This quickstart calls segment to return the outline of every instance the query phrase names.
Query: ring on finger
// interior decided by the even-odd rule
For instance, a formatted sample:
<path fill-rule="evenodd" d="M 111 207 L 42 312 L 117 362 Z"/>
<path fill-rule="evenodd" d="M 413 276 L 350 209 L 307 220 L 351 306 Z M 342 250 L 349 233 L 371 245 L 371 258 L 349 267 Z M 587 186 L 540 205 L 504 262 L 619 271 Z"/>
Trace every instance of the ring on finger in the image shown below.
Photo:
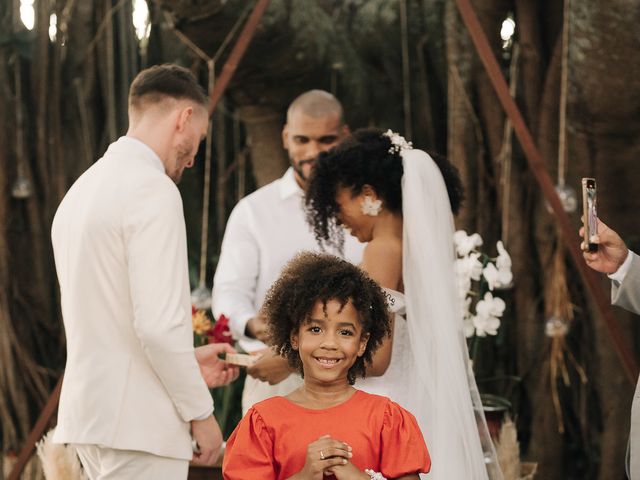
<path fill-rule="evenodd" d="M 321 449 L 320 454 L 320 458 L 321 460 L 325 460 L 325 457 L 323 452 Z"/>

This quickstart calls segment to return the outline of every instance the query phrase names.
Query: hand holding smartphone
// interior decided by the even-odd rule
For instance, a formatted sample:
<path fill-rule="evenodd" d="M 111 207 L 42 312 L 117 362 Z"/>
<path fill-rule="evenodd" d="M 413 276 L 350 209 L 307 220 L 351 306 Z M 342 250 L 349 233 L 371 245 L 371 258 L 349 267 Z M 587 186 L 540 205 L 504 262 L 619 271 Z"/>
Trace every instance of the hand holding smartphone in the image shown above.
<path fill-rule="evenodd" d="M 592 236 L 597 234 L 597 214 L 596 183 L 595 178 L 582 178 L 583 217 L 583 224 L 584 228 L 583 241 L 589 252 L 596 252 L 599 246 L 591 241 Z"/>

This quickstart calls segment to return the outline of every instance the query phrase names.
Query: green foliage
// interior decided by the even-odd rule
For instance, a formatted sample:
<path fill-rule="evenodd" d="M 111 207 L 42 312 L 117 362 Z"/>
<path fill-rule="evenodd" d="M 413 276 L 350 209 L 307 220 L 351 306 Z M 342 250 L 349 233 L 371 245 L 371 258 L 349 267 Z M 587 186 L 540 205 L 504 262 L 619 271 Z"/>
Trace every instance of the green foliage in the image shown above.
<path fill-rule="evenodd" d="M 241 367 L 239 376 L 235 381 L 228 385 L 212 389 L 211 391 L 215 407 L 214 414 L 222 431 L 225 441 L 229 437 L 242 417 L 242 394 L 244 383 L 246 376 L 246 370 Z"/>

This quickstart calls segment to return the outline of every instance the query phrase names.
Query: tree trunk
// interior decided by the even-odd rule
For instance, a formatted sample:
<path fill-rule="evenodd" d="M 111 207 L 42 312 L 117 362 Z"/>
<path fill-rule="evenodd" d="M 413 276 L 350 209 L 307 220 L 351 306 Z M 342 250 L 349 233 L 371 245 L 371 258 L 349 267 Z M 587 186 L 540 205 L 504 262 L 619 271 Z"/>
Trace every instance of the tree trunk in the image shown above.
<path fill-rule="evenodd" d="M 250 150 L 250 157 L 257 186 L 263 186 L 280 177 L 289 165 L 287 157 L 282 145 L 281 134 L 283 123 L 282 117 L 278 112 L 266 107 L 256 106 L 245 106 L 238 109 L 240 119 L 244 122 L 247 138 L 247 144 Z"/>

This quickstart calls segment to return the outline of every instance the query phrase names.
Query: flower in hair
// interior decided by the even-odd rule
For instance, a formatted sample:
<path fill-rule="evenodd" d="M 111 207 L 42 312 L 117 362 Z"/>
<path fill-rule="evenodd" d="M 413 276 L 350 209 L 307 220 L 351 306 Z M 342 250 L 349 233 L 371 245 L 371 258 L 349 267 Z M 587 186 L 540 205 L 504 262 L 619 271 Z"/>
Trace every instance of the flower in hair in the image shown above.
<path fill-rule="evenodd" d="M 391 147 L 388 149 L 389 153 L 400 153 L 405 150 L 409 150 L 413 148 L 411 142 L 407 142 L 405 138 L 398 133 L 394 132 L 390 129 L 382 134 L 390 139 L 391 143 Z"/>

